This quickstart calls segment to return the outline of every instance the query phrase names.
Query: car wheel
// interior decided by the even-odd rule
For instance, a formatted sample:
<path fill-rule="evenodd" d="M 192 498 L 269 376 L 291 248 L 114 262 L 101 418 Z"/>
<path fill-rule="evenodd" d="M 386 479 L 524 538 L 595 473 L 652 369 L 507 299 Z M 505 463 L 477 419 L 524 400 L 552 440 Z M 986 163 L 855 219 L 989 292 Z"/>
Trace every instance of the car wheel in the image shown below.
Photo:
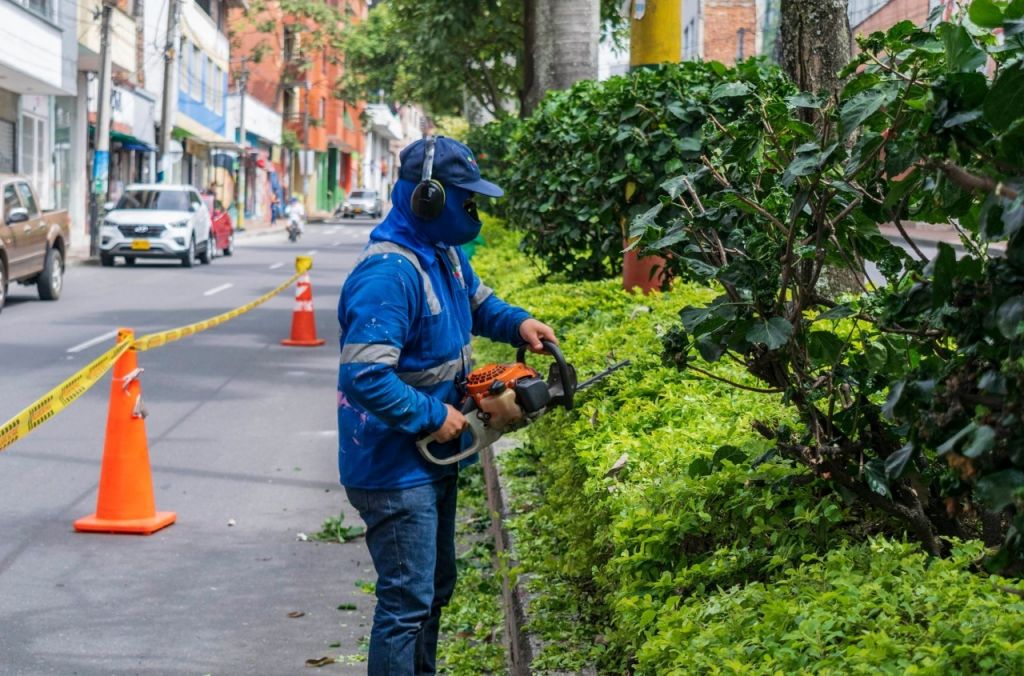
<path fill-rule="evenodd" d="M 62 289 L 64 266 L 62 254 L 58 248 L 50 248 L 46 255 L 44 268 L 37 281 L 37 287 L 39 295 L 42 300 L 58 300 Z"/>
<path fill-rule="evenodd" d="M 200 256 L 200 261 L 204 264 L 209 264 L 213 262 L 215 245 L 216 247 L 216 242 L 212 232 L 211 232 L 205 244 L 203 252 Z"/>
<path fill-rule="evenodd" d="M 114 257 L 109 254 L 100 253 L 100 262 L 103 267 L 112 267 L 114 264 Z"/>
<path fill-rule="evenodd" d="M 6 300 L 8 284 L 6 266 L 3 258 L 0 258 L 0 311 L 1 313 Z"/>
<path fill-rule="evenodd" d="M 133 256 L 125 256 L 124 259 L 126 265 L 131 266 L 135 265 L 137 259 Z"/>
<path fill-rule="evenodd" d="M 225 256 L 229 256 L 233 255 L 234 249 L 234 238 L 233 233 L 229 235 L 227 245 L 222 251 Z"/>
<path fill-rule="evenodd" d="M 190 240 L 188 250 L 183 254 L 182 265 L 187 268 L 191 268 L 194 267 L 197 261 L 196 250 L 196 245 L 194 235 Z"/>

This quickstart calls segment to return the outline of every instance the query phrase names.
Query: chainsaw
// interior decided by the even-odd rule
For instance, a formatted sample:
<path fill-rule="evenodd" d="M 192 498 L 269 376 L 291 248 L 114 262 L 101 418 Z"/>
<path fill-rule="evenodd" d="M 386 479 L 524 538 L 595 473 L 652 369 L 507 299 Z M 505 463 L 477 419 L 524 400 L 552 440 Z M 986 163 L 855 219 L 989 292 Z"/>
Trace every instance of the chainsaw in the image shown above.
<path fill-rule="evenodd" d="M 460 409 L 469 424 L 466 432 L 472 436 L 472 442 L 468 447 L 449 457 L 437 458 L 429 448 L 436 441 L 432 434 L 417 440 L 417 446 L 422 456 L 429 462 L 439 465 L 453 464 L 473 455 L 494 442 L 504 434 L 526 426 L 548 411 L 559 406 L 567 410 L 573 409 L 575 394 L 631 363 L 627 360 L 613 365 L 581 383 L 577 382 L 575 367 L 568 363 L 558 346 L 548 341 L 542 341 L 545 350 L 555 361 L 550 367 L 547 381 L 542 378 L 540 372 L 526 363 L 526 347 L 518 348 L 515 364 L 488 364 L 471 371 L 465 379 L 464 388 L 467 394 Z"/>

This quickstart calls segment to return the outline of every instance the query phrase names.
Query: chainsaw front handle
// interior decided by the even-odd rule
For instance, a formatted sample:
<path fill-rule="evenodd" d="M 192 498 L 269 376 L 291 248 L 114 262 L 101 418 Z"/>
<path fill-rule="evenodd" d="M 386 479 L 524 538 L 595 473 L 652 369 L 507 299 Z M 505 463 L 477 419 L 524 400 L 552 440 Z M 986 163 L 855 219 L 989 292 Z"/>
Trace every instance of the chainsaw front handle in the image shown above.
<path fill-rule="evenodd" d="M 575 370 L 566 360 L 558 345 L 548 340 L 541 340 L 544 350 L 554 359 L 554 364 L 548 380 L 550 385 L 561 385 L 561 394 L 553 391 L 552 405 L 560 405 L 569 411 L 573 408 L 577 382 Z M 525 364 L 527 348 L 525 345 L 518 347 L 516 361 Z"/>

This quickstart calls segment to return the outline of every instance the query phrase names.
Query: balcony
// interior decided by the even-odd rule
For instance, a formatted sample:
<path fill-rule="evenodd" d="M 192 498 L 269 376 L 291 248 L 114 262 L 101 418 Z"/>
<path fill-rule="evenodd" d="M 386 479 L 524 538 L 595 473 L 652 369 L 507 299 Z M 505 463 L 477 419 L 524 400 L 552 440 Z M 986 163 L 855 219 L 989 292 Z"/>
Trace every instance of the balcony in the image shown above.
<path fill-rule="evenodd" d="M 99 71 L 100 65 L 101 25 L 100 19 L 92 20 L 93 16 L 99 16 L 102 6 L 102 0 L 79 0 L 78 42 L 79 46 L 79 71 Z M 111 31 L 112 61 L 115 72 L 132 73 L 137 72 L 136 25 L 134 19 L 122 10 L 114 7 L 111 18 Z"/>
<path fill-rule="evenodd" d="M 51 3 L 37 0 L 18 2 L 11 0 L 0 0 L 0 87 L 16 92 L 46 95 L 59 95 L 67 93 L 62 88 L 62 31 L 52 22 L 49 13 L 53 11 Z"/>

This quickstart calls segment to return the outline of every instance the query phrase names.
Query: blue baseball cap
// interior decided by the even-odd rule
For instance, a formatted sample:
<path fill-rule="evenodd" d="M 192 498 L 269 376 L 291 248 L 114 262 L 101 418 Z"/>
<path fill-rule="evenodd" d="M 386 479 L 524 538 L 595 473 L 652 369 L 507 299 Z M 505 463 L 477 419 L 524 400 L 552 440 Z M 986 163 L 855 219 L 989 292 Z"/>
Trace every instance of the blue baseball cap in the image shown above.
<path fill-rule="evenodd" d="M 482 179 L 477 162 L 472 151 L 462 143 L 439 135 L 435 140 L 435 149 L 432 173 L 432 178 L 444 184 L 452 185 L 490 197 L 502 197 L 505 193 L 499 186 Z M 426 139 L 420 139 L 404 148 L 400 154 L 400 163 L 399 178 L 417 183 L 421 182 L 423 165 L 427 144 Z"/>

